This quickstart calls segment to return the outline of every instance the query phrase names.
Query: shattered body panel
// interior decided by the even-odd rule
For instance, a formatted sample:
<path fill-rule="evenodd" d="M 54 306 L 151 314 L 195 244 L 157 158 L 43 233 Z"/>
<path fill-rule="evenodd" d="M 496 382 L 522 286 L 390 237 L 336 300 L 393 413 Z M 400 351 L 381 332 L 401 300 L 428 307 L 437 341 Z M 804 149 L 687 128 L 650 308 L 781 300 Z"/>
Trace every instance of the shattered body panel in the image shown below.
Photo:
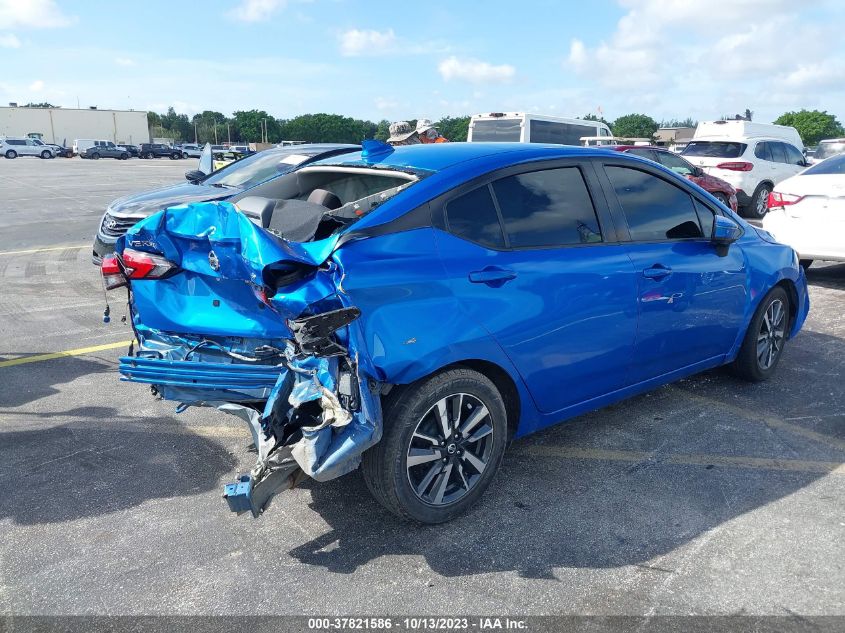
<path fill-rule="evenodd" d="M 323 482 L 357 468 L 361 453 L 380 439 L 381 425 L 377 373 L 364 350 L 360 325 L 354 320 L 359 314 L 339 288 L 343 268 L 328 258 L 337 238 L 302 244 L 288 243 L 255 225 L 228 203 L 199 203 L 188 209 L 178 207 L 160 212 L 137 224 L 118 244 L 119 254 L 127 247 L 161 254 L 180 269 L 180 273 L 164 279 L 133 281 L 130 308 L 138 345 L 134 355 L 121 358 L 122 380 L 152 384 L 155 394 L 186 406 L 212 406 L 243 419 L 250 427 L 259 457 L 251 473 L 253 488 L 279 469 L 288 470 L 292 459 L 305 474 Z M 344 323 L 329 334 L 335 339 L 326 349 L 334 355 L 315 356 L 303 353 L 298 331 L 320 334 L 320 328 L 307 327 L 316 309 L 348 309 L 337 323 Z M 295 281 L 268 298 L 266 288 L 274 277 L 302 268 L 309 270 L 306 280 Z M 337 393 L 341 377 L 354 389 L 354 395 Z"/>

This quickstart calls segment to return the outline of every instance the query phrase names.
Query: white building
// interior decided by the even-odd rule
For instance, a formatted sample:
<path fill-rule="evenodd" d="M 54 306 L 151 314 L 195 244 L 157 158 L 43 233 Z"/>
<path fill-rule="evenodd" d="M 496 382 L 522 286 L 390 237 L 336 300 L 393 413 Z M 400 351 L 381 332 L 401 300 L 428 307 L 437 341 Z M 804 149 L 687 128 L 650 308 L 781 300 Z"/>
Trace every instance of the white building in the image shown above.
<path fill-rule="evenodd" d="M 87 139 L 110 140 L 116 143 L 138 144 L 151 142 L 146 111 L 49 108 L 0 107 L 0 136 L 26 136 L 31 133 L 41 133 L 43 142 L 71 146 L 74 139 L 80 138 Z"/>

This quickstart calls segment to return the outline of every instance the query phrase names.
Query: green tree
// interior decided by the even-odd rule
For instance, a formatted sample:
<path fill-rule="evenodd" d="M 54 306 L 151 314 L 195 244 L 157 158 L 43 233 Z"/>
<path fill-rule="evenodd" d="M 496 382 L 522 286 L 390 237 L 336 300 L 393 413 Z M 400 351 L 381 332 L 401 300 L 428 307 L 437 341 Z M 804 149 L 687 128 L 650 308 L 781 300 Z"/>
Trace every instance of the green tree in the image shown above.
<path fill-rule="evenodd" d="M 462 142 L 467 140 L 470 116 L 454 117 L 447 117 L 441 119 L 437 125 L 438 131 L 446 138 L 454 142 L 458 141 Z"/>
<path fill-rule="evenodd" d="M 57 108 L 61 106 L 56 106 L 47 102 L 43 102 L 39 103 L 30 102 L 20 107 L 29 108 Z"/>
<path fill-rule="evenodd" d="M 842 124 L 837 120 L 835 116 L 824 111 L 814 110 L 810 111 L 801 109 L 801 111 L 784 113 L 773 122 L 776 124 L 790 126 L 796 128 L 804 144 L 811 146 L 817 145 L 820 140 L 828 138 L 839 137 L 845 135 Z"/>
<path fill-rule="evenodd" d="M 238 140 L 246 142 L 261 142 L 263 139 L 263 133 L 264 127 L 266 124 L 267 138 L 269 142 L 278 142 L 281 138 L 281 129 L 278 121 L 264 110 L 250 110 L 248 111 L 237 111 L 233 113 L 234 121 L 238 135 Z"/>
<path fill-rule="evenodd" d="M 617 118 L 611 126 L 614 136 L 625 138 L 652 138 L 659 126 L 657 122 L 649 116 L 642 114 L 630 114 Z"/>
<path fill-rule="evenodd" d="M 389 136 L 389 128 L 390 122 L 384 118 L 383 120 L 379 121 L 377 125 L 377 130 L 374 136 L 375 139 L 383 141 L 387 140 Z"/>
<path fill-rule="evenodd" d="M 691 128 L 695 128 L 697 125 L 697 121 L 690 117 L 683 119 L 674 119 L 662 120 L 659 125 L 660 128 L 684 128 L 686 127 Z"/>

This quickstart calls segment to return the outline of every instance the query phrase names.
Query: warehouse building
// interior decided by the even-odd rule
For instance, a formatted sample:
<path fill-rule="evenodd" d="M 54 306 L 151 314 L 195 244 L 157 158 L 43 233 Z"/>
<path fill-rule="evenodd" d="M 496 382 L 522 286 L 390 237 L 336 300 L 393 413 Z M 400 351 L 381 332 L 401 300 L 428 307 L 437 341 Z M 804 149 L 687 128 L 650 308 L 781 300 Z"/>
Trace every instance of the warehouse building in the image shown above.
<path fill-rule="evenodd" d="M 138 144 L 151 142 L 146 111 L 84 109 L 14 107 L 12 103 L 9 107 L 0 107 L 0 136 L 18 136 L 22 137 L 32 134 L 40 134 L 43 142 L 61 145 L 71 146 L 74 139 L 87 139 L 110 140 L 116 143 Z"/>

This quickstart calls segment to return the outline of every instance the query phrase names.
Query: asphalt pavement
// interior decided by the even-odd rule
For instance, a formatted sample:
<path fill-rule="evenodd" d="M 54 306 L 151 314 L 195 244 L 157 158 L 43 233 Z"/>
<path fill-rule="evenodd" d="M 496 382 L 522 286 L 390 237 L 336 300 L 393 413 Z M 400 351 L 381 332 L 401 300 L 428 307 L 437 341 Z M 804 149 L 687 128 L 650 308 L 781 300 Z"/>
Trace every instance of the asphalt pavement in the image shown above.
<path fill-rule="evenodd" d="M 120 195 L 179 180 L 196 161 L 21 159 L 0 163 L 0 614 L 627 614 L 706 614 L 845 615 L 845 265 L 817 266 L 808 271 L 812 310 L 803 332 L 788 344 L 775 378 L 764 384 L 741 383 L 722 371 L 712 371 L 588 415 L 514 443 L 492 488 L 469 514 L 442 526 L 420 527 L 400 522 L 372 501 L 358 472 L 328 483 L 309 482 L 277 497 L 260 519 L 231 514 L 221 498 L 222 486 L 252 465 L 248 432 L 231 417 L 203 408 L 175 414 L 173 403 L 154 400 L 142 386 L 119 382 L 115 364 L 132 335 L 120 321 L 121 305 L 112 303 L 112 323 L 102 324 L 103 296 L 97 269 L 90 263 L 92 238 L 106 204 Z"/>

